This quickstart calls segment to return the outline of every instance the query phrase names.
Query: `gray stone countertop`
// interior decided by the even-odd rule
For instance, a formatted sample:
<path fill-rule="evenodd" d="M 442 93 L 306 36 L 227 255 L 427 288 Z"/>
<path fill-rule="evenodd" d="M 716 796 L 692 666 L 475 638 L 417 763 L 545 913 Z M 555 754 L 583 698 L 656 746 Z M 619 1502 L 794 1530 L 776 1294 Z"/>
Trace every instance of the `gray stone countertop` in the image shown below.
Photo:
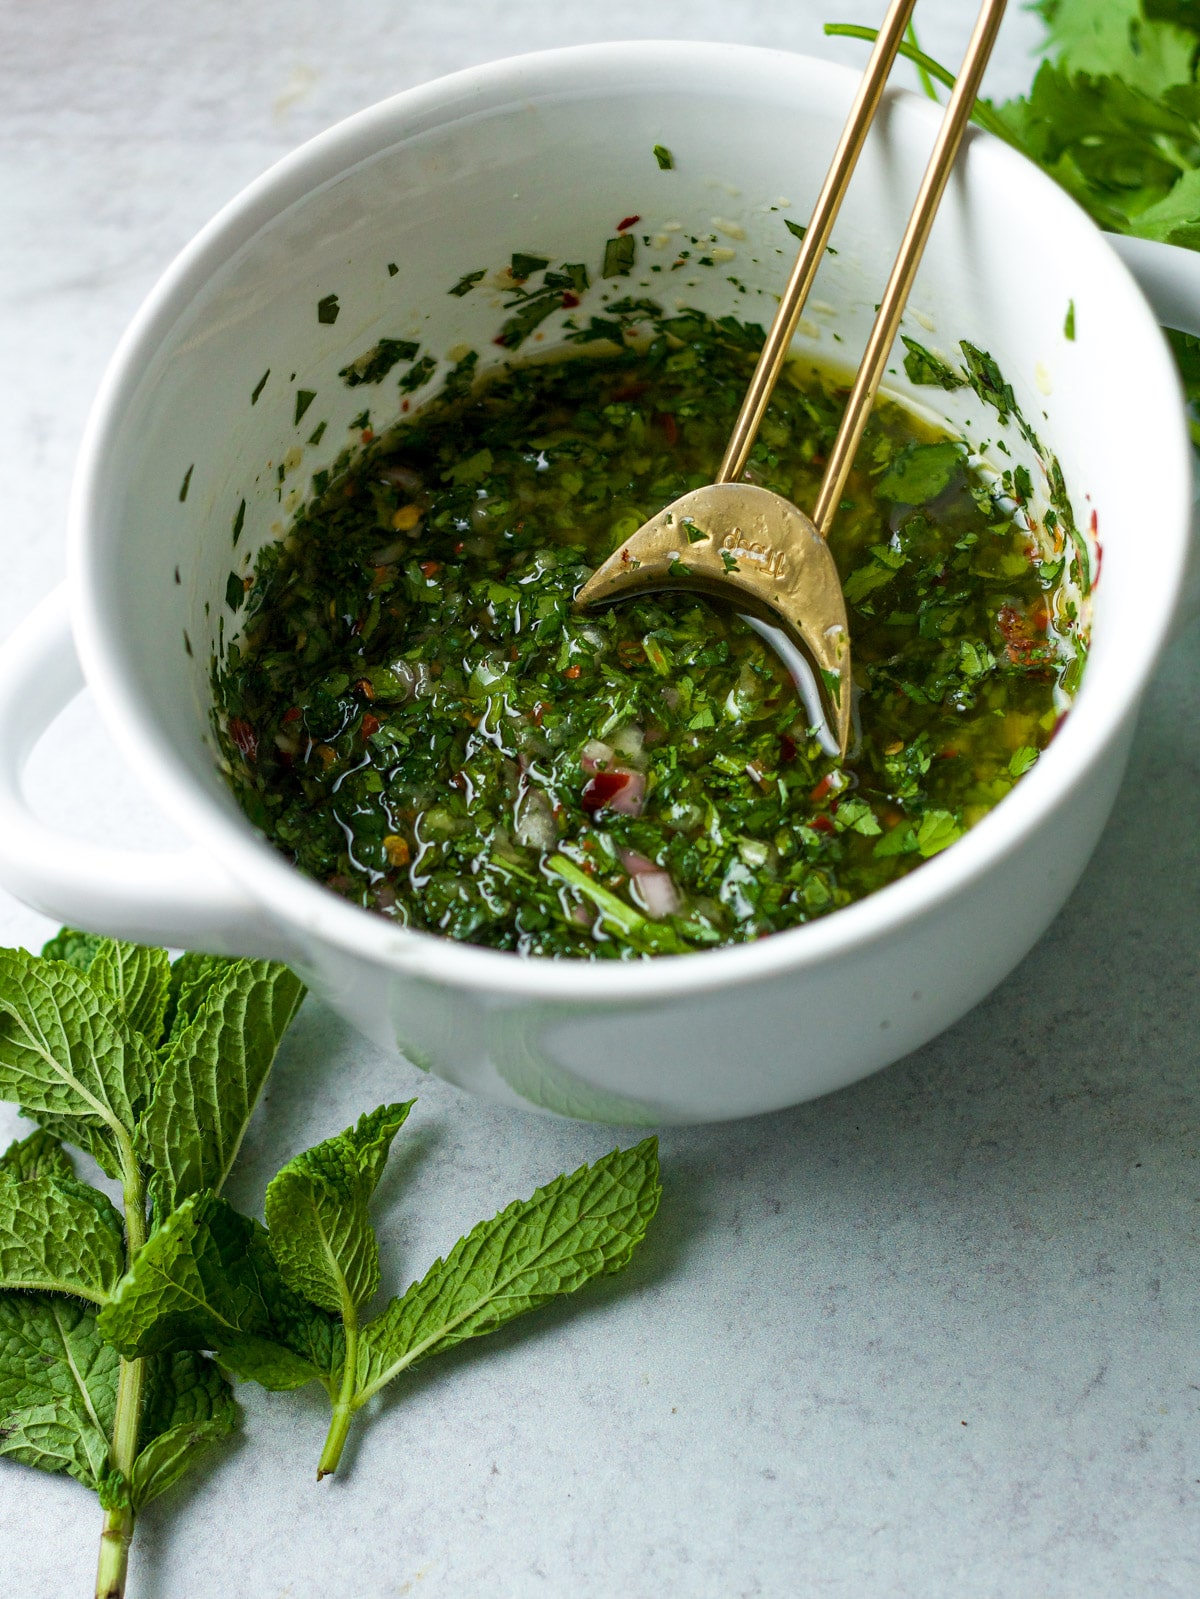
<path fill-rule="evenodd" d="M 312 1476 L 325 1425 L 317 1395 L 242 1390 L 244 1434 L 140 1520 L 130 1599 L 602 1596 L 873 1595 L 933 1599 L 1195 1594 L 1200 1589 L 1197 1295 L 1200 1116 L 1196 916 L 1200 895 L 1200 631 L 1174 643 L 1147 700 L 1126 782 L 1098 853 L 1062 917 L 1012 977 L 964 1021 L 919 1053 L 844 1093 L 766 1119 L 662 1134 L 665 1197 L 658 1225 L 628 1272 L 418 1372 L 362 1426 L 343 1474 L 317 1488 Z M 88 404 L 120 330 L 174 253 L 227 197 L 302 139 L 379 97 L 475 61 L 555 44 L 642 35 L 762 42 L 862 62 L 863 46 L 822 39 L 823 19 L 877 21 L 881 0 L 506 2 L 150 0 L 9 0 L 0 10 L 0 554 L 0 635 L 61 578 L 67 483 Z M 251 1210 L 281 1160 L 383 1100 L 419 1093 L 419 1103 L 376 1206 L 387 1282 L 400 1289 L 474 1221 L 613 1143 L 613 1132 L 500 1110 L 388 1061 L 313 1000 L 289 1035 L 231 1193 Z M 73 1482 L 0 1462 L 0 1590 L 23 1599 L 90 1594 L 99 1521 L 96 1503 Z M 60 721 L 36 759 L 32 788 L 47 810 L 86 835 L 168 845 L 172 833 L 130 786 L 84 698 Z M 1026 84 L 1037 22 L 1013 8 L 988 83 L 1000 95 Z M 923 43 L 952 62 L 961 51 L 970 5 L 930 0 L 919 11 Z M 40 945 L 51 925 L 0 894 L 0 943 Z M 28 1126 L 0 1107 L 0 1143 Z"/>

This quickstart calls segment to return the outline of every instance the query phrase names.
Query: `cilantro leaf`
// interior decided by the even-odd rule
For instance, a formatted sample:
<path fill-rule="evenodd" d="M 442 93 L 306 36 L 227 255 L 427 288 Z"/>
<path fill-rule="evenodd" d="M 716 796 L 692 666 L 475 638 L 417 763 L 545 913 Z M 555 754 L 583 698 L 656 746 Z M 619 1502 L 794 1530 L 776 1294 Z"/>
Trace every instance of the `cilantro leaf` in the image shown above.
<path fill-rule="evenodd" d="M 914 384 L 935 385 L 951 391 L 966 385 L 966 378 L 938 356 L 907 336 L 901 335 L 906 351 L 904 365 L 907 376 Z"/>
<path fill-rule="evenodd" d="M 633 234 L 626 232 L 606 241 L 601 275 L 605 278 L 629 275 L 635 262 L 636 243 Z"/>
<path fill-rule="evenodd" d="M 479 1224 L 402 1296 L 363 1329 L 359 1348 L 357 1406 L 362 1404 L 404 1370 L 467 1339 L 491 1332 L 517 1317 L 575 1289 L 595 1277 L 625 1268 L 655 1213 L 661 1196 L 656 1139 L 648 1138 L 630 1150 L 617 1150 L 539 1189 L 527 1200 L 512 1203 L 492 1219 Z"/>
<path fill-rule="evenodd" d="M 897 503 L 914 506 L 925 504 L 945 491 L 962 470 L 965 456 L 962 446 L 953 441 L 925 444 L 912 443 L 905 446 L 892 457 L 887 470 L 876 485 L 876 494 L 883 499 Z"/>
<path fill-rule="evenodd" d="M 660 170 L 672 170 L 674 166 L 674 158 L 670 149 L 661 144 L 655 144 L 652 152 Z"/>
<path fill-rule="evenodd" d="M 166 1215 L 188 1195 L 207 1188 L 219 1193 L 232 1165 L 281 1040 L 306 990 L 290 970 L 276 963 L 246 960 L 224 963 L 224 970 L 203 969 L 208 979 L 201 995 L 189 987 L 186 1002 L 195 1008 L 174 1031 L 164 1051 L 151 1102 L 137 1130 L 137 1149 L 153 1173 L 150 1190 L 157 1216 Z"/>
<path fill-rule="evenodd" d="M 8 1173 L 0 1174 L 0 1289 L 61 1293 L 103 1303 L 114 1290 L 125 1268 L 124 1232 L 121 1218 L 106 1196 L 73 1177 L 45 1174 L 19 1179 Z"/>
<path fill-rule="evenodd" d="M 477 283 L 481 281 L 486 275 L 486 268 L 464 274 L 447 292 L 456 297 L 462 297 L 471 291 Z"/>
<path fill-rule="evenodd" d="M 355 1126 L 288 1161 L 268 1186 L 264 1203 L 270 1246 L 285 1281 L 293 1290 L 325 1310 L 347 1314 L 361 1307 L 375 1292 L 379 1283 L 378 1245 L 367 1214 L 368 1203 L 381 1176 L 393 1138 L 407 1116 L 414 1101 L 383 1106 L 362 1117 Z"/>
<path fill-rule="evenodd" d="M 417 341 L 385 337 L 362 355 L 338 372 L 348 387 L 380 383 L 398 362 L 414 360 L 420 349 Z"/>

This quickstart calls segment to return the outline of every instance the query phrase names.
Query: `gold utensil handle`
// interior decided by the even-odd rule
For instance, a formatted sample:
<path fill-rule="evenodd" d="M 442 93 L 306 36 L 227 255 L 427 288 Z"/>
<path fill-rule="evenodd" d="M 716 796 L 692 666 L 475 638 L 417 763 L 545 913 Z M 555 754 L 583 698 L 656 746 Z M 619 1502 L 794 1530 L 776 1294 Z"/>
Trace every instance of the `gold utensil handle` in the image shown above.
<path fill-rule="evenodd" d="M 810 292 L 851 179 L 917 0 L 893 0 L 879 33 L 803 239 L 802 244 L 765 341 L 732 432 L 716 482 L 740 481 L 771 395 L 789 351 L 804 304 Z"/>
<path fill-rule="evenodd" d="M 827 536 L 882 377 L 891 348 L 1006 8 L 1006 0 L 984 0 L 883 296 L 827 466 L 811 519 L 822 536 Z M 769 399 L 790 350 L 791 341 L 878 106 L 916 0 L 894 0 L 880 32 L 775 317 L 770 328 L 735 425 L 717 481 L 728 482 L 740 480 Z"/>
<path fill-rule="evenodd" d="M 891 276 L 886 287 L 826 469 L 811 517 L 822 537 L 827 536 L 882 377 L 917 270 L 969 118 L 1005 11 L 1006 0 L 984 0 L 914 205 Z"/>

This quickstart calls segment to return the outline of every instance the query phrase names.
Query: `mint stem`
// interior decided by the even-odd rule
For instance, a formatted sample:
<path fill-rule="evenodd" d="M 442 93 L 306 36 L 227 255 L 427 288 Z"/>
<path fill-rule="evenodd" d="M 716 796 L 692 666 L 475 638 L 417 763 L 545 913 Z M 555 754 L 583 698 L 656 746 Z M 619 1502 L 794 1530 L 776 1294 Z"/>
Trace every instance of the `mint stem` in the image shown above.
<path fill-rule="evenodd" d="M 96 1599 L 124 1599 L 130 1542 L 133 1536 L 134 1514 L 130 1508 L 110 1510 L 106 1513 L 101 1537 L 96 1582 Z"/>
<path fill-rule="evenodd" d="M 318 1481 L 337 1470 L 356 1407 L 358 1326 L 357 1308 L 348 1303 L 342 1308 L 346 1342 L 346 1351 L 340 1392 L 333 1406 L 330 1424 L 318 1465 L 317 1476 Z"/>
<path fill-rule="evenodd" d="M 137 1453 L 146 1371 L 145 1359 L 120 1360 L 117 1397 L 109 1461 L 129 1486 Z M 102 1530 L 96 1580 L 96 1599 L 124 1599 L 130 1545 L 136 1517 L 131 1506 L 107 1510 Z M 127 1266 L 131 1266 L 136 1255 L 146 1241 L 145 1188 L 140 1166 L 131 1144 L 122 1139 L 123 1195 L 126 1230 Z"/>

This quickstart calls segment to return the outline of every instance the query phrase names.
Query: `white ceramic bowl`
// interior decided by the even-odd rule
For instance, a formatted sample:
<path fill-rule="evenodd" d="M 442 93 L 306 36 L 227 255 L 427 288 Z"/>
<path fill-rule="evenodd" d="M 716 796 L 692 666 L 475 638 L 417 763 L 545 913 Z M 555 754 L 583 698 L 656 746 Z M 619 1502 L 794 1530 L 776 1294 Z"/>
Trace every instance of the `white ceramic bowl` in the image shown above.
<path fill-rule="evenodd" d="M 175 261 L 132 324 L 101 387 L 82 448 L 71 511 L 68 585 L 11 639 L 0 662 L 0 877 L 19 897 L 60 920 L 130 938 L 285 958 L 367 1035 L 463 1086 L 512 1102 L 613 1122 L 720 1119 L 784 1106 L 846 1084 L 920 1045 L 960 1016 L 1013 967 L 1057 913 L 1095 845 L 1121 776 L 1137 707 L 1177 605 L 1188 553 L 1192 471 L 1177 379 L 1155 318 L 1125 265 L 1066 195 L 1000 142 L 973 135 L 946 198 L 912 301 L 910 332 L 947 353 L 965 336 L 995 356 L 1029 418 L 1060 459 L 1082 521 L 1095 509 L 1104 556 L 1084 685 L 1062 733 L 1028 777 L 969 835 L 906 879 L 826 919 L 749 946 L 644 963 L 539 962 L 415 934 L 354 908 L 296 872 L 251 830 L 218 773 L 209 724 L 208 661 L 218 630 L 235 626 L 223 602 L 229 570 L 245 571 L 317 468 L 329 464 L 365 402 L 378 423 L 395 418 L 396 387 L 346 389 L 335 374 L 383 335 L 414 337 L 440 357 L 462 344 L 491 352 L 499 317 L 492 293 L 447 294 L 462 272 L 501 265 L 515 249 L 595 264 L 618 219 L 639 213 L 638 235 L 718 235 L 737 255 L 726 268 L 649 272 L 675 255 L 645 247 L 621 290 L 767 321 L 793 249 L 781 215 L 806 218 L 854 91 L 852 72 L 795 55 L 723 45 L 646 44 L 592 46 L 499 62 L 413 90 L 350 119 L 289 156 L 229 205 Z M 22 804 L 19 769 L 45 725 L 80 684 L 79 665 L 126 760 L 195 848 L 172 858 L 93 850 L 48 832 Z M 938 120 L 929 103 L 895 94 L 872 135 L 817 288 L 807 344 L 845 362 L 860 347 Z M 950 422 L 992 441 L 1000 430 L 972 396 L 935 394 Z M 1200 301 L 1172 262 L 1146 255 L 1191 322 Z M 320 419 L 329 423 L 320 445 L 291 456 Z M 336 293 L 338 321 L 319 321 L 317 301 Z M 659 171 L 654 144 L 672 148 L 676 170 Z M 318 394 L 297 428 L 297 388 Z M 244 498 L 244 530 L 235 552 L 230 527 Z M 1077 337 L 1062 331 L 1073 300 Z"/>

